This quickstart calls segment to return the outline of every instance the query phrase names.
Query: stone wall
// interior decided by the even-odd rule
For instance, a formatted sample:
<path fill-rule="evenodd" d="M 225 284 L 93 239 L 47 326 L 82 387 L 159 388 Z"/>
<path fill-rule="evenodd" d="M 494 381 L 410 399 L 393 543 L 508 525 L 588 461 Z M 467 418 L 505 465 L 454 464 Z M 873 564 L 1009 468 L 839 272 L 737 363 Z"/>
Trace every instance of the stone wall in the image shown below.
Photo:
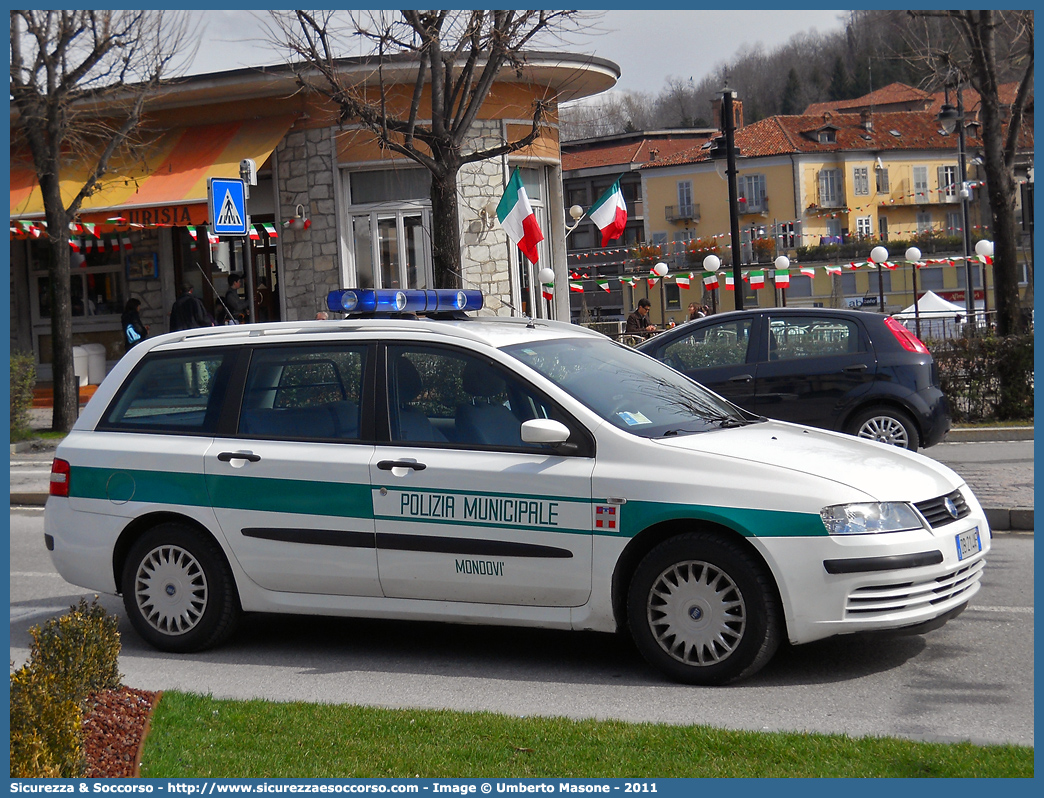
<path fill-rule="evenodd" d="M 285 220 L 294 217 L 298 205 L 303 206 L 304 216 L 312 222 L 307 230 L 295 230 L 289 227 L 280 227 L 281 249 L 281 288 L 286 304 L 285 320 L 313 319 L 318 310 L 325 308 L 327 293 L 341 286 L 341 272 L 338 254 L 338 229 L 334 188 L 334 145 L 328 130 L 310 129 L 290 132 L 276 148 L 280 213 Z"/>
<path fill-rule="evenodd" d="M 498 158 L 465 165 L 458 174 L 459 215 L 462 232 L 462 265 L 463 287 L 481 289 L 485 298 L 484 314 L 511 316 L 512 286 L 509 271 L 510 266 L 508 240 L 504 231 L 494 216 L 491 227 L 483 225 L 480 219 L 480 211 L 491 199 L 495 206 L 503 194 L 504 168 L 502 159 Z M 502 144 L 501 126 L 497 120 L 477 122 L 474 127 L 475 135 L 470 142 L 469 152 Z"/>

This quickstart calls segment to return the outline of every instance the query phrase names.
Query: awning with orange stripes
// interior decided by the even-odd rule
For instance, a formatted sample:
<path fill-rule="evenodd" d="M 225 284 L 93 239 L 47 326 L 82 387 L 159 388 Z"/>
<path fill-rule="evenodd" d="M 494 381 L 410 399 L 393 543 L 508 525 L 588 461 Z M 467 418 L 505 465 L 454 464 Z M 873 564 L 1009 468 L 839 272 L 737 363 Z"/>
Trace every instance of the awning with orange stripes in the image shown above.
<path fill-rule="evenodd" d="M 169 129 L 161 133 L 131 162 L 115 163 L 101 181 L 101 189 L 83 201 L 79 221 L 87 223 L 104 223 L 114 217 L 121 217 L 132 225 L 193 225 L 207 223 L 207 180 L 212 177 L 239 177 L 240 160 L 251 158 L 260 168 L 296 120 L 294 114 L 226 123 Z M 34 219 L 43 217 L 44 209 L 35 170 L 11 165 L 11 219 Z M 64 166 L 61 183 L 63 202 L 69 203 L 85 182 L 89 168 L 86 163 L 71 162 Z"/>

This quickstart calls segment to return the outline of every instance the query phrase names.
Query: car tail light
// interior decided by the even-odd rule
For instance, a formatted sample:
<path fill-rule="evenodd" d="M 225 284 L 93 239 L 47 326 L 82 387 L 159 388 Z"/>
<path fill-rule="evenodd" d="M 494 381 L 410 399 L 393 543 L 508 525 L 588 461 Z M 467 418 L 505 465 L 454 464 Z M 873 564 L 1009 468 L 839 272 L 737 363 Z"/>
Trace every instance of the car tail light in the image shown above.
<path fill-rule="evenodd" d="M 69 483 L 71 468 L 69 462 L 58 458 L 53 460 L 50 478 L 49 494 L 52 496 L 69 497 Z"/>
<path fill-rule="evenodd" d="M 886 325 L 892 332 L 903 348 L 908 351 L 928 354 L 929 351 L 923 342 L 920 340 L 901 323 L 892 317 L 888 317 L 884 319 Z"/>

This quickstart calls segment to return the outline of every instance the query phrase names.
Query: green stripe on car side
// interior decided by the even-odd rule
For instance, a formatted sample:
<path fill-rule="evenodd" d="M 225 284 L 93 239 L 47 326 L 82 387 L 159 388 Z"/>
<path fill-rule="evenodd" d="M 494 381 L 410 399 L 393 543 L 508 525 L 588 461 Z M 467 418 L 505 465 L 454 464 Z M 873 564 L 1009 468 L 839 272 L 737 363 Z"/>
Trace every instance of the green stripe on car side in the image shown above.
<path fill-rule="evenodd" d="M 228 509 L 237 509 L 267 512 L 361 518 L 373 518 L 373 509 L 370 486 L 346 483 L 312 482 L 312 481 L 213 475 L 208 475 L 205 480 L 217 507 Z"/>
<path fill-rule="evenodd" d="M 72 467 L 70 477 L 70 498 L 79 498 L 109 500 L 121 503 L 129 501 L 197 506 L 209 506 L 211 502 L 205 482 L 204 475 L 191 473 L 83 467 Z"/>
<path fill-rule="evenodd" d="M 622 537 L 633 537 L 643 529 L 657 523 L 674 520 L 705 520 L 715 522 L 736 530 L 747 537 L 820 537 L 828 534 L 819 514 L 769 510 L 637 501 L 629 501 L 623 506 Z"/>
<path fill-rule="evenodd" d="M 203 506 L 280 513 L 365 518 L 374 518 L 371 485 L 366 485 L 238 476 L 225 476 L 153 471 L 73 467 L 70 482 L 70 496 L 76 498 Z M 677 520 L 708 520 L 732 528 L 747 537 L 819 537 L 828 535 L 819 514 L 631 500 L 620 507 L 621 522 L 619 532 L 593 528 L 592 534 L 610 537 L 633 537 L 645 528 L 661 522 Z M 539 526 L 542 531 L 559 531 L 576 534 L 582 531 L 573 529 L 551 530 Z M 491 523 L 484 526 L 513 529 L 520 527 Z M 470 491 L 439 491 L 470 496 Z M 586 503 L 590 500 L 553 497 Z M 392 516 L 386 520 L 409 520 Z"/>

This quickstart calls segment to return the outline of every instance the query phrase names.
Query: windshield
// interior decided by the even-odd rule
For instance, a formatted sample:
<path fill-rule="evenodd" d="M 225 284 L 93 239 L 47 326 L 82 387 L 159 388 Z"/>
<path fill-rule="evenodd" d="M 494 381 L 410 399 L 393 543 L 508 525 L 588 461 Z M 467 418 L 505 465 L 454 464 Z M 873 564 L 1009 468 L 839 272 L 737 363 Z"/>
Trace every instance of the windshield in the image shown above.
<path fill-rule="evenodd" d="M 758 419 L 657 361 L 630 348 L 605 339 L 561 339 L 507 346 L 502 350 L 548 378 L 612 425 L 636 435 L 651 438 L 689 434 L 749 423 Z"/>

